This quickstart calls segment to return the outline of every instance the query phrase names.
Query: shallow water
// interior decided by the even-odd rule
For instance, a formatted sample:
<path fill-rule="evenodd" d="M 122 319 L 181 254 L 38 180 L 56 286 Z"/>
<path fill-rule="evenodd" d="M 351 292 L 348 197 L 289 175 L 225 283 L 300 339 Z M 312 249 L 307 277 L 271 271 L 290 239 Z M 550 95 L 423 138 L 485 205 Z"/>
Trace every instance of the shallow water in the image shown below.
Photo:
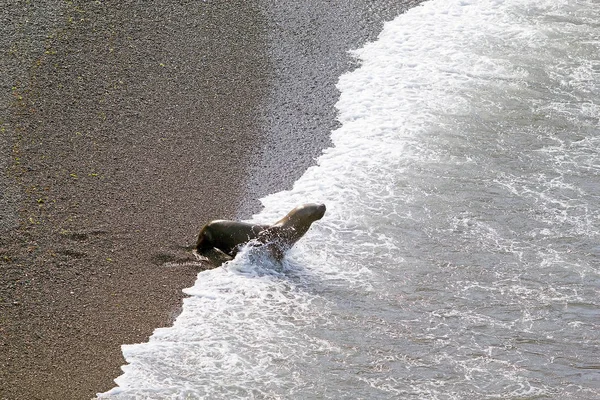
<path fill-rule="evenodd" d="M 388 23 L 377 41 L 355 52 L 363 67 L 340 78 L 339 119 L 343 126 L 332 133 L 333 144 L 290 190 L 263 198 L 264 210 L 253 219 L 262 222 L 275 221 L 297 204 L 312 201 L 326 202 L 329 210 L 280 265 L 248 250 L 222 268 L 200 273 L 173 327 L 157 329 L 148 343 L 122 346 L 127 363 L 115 389 L 100 397 L 123 398 L 236 398 L 368 399 L 401 398 L 446 399 L 589 399 L 600 397 L 600 140 L 599 136 L 600 86 L 600 11 L 593 1 L 558 2 L 547 0 L 471 1 L 431 0 Z"/>

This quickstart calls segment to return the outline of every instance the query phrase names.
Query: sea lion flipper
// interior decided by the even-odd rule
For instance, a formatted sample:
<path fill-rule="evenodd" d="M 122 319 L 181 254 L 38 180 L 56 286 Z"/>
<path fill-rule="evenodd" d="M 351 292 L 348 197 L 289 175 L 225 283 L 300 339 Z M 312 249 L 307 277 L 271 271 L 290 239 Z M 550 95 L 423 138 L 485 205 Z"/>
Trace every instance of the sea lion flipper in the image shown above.
<path fill-rule="evenodd" d="M 196 258 L 199 261 L 203 261 L 210 262 L 210 259 L 206 256 L 197 252 L 196 250 L 193 250 L 192 253 Z"/>

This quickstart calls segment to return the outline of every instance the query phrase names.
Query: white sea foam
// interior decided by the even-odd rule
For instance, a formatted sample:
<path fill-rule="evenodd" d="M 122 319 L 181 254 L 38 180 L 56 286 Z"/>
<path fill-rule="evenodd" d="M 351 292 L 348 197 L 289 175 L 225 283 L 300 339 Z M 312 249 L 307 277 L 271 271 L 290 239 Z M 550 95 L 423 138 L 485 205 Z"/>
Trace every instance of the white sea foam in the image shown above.
<path fill-rule="evenodd" d="M 291 189 L 262 198 L 264 209 L 253 221 L 274 222 L 297 204 L 313 201 L 326 203 L 329 211 L 279 265 L 247 250 L 222 268 L 200 273 L 173 327 L 157 329 L 148 343 L 123 346 L 127 364 L 116 388 L 100 397 L 129 398 L 385 398 L 396 396 L 434 399 L 550 397 L 582 399 L 600 396 L 598 360 L 600 272 L 600 218 L 599 91 L 600 73 L 598 24 L 600 11 L 593 1 L 559 2 L 552 0 L 429 0 L 386 25 L 378 40 L 354 52 L 363 66 L 340 78 L 339 119 L 343 126 L 332 133 L 333 144 Z"/>

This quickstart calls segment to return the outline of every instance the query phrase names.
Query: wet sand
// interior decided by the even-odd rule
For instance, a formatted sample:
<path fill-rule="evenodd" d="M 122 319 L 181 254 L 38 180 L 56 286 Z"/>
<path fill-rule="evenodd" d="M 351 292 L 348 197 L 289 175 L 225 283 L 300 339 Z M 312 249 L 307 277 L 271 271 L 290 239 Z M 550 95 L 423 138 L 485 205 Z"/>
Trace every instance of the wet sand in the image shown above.
<path fill-rule="evenodd" d="M 0 6 L 2 63 L 0 114 L 0 381 L 0 399 L 84 399 L 111 388 L 123 362 L 120 344 L 145 341 L 155 328 L 170 324 L 179 312 L 183 289 L 192 285 L 201 267 L 193 261 L 189 250 L 201 225 L 213 218 L 245 218 L 260 210 L 259 197 L 288 188 L 329 144 L 329 132 L 335 128 L 336 81 L 340 74 L 354 66 L 346 51 L 376 37 L 384 20 L 389 20 L 407 7 L 391 1 L 364 2 L 354 1 L 339 5 L 265 1 L 252 5 L 242 1 L 215 2 L 141 1 L 113 2 L 61 2 L 56 5 L 41 5 L 23 1 Z"/>

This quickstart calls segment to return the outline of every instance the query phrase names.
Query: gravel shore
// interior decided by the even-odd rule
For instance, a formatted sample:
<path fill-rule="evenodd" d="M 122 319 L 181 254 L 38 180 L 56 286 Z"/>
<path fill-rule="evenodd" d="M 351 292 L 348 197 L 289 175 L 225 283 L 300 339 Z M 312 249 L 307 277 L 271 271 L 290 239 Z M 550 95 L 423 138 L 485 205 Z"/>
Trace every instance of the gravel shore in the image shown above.
<path fill-rule="evenodd" d="M 335 84 L 340 74 L 354 67 L 347 51 L 375 38 L 384 23 L 416 2 L 378 1 L 349 1 L 342 4 L 264 0 L 254 3 L 239 1 L 137 1 L 67 1 L 54 4 L 20 1 L 0 4 L 2 65 L 0 107 L 0 399 L 86 399 L 111 388 L 123 362 L 120 344 L 146 341 L 155 328 L 170 324 L 180 310 L 183 288 L 191 286 L 202 266 L 192 261 L 190 250 L 199 227 L 212 218 L 246 218 L 260 209 L 259 197 L 290 187 L 329 143 L 329 132 L 336 127 L 334 105 L 338 96 Z"/>

